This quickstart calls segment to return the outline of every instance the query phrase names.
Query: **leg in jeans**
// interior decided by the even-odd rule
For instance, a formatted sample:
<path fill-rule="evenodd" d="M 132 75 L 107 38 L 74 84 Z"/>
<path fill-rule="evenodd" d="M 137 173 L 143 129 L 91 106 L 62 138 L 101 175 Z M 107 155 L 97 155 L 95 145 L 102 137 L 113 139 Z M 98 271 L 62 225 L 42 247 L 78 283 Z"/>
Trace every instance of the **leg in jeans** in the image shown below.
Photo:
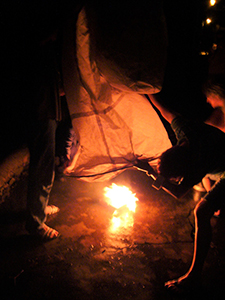
<path fill-rule="evenodd" d="M 28 214 L 26 228 L 30 233 L 34 233 L 41 229 L 45 226 L 44 222 L 46 221 L 46 208 L 49 200 L 49 196 L 51 191 L 54 179 L 55 150 L 55 134 L 57 125 L 55 120 L 49 119 L 44 122 L 38 123 L 34 126 L 36 127 L 33 131 L 34 137 L 32 137 L 30 145 L 30 161 L 29 176 L 28 187 L 27 210 Z"/>

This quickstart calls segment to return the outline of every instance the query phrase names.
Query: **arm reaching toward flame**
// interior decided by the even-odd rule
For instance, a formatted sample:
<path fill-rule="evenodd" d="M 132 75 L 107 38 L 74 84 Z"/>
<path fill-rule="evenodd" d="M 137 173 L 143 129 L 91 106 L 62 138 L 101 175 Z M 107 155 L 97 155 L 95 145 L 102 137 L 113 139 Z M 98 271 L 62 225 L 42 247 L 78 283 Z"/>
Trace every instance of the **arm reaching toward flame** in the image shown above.
<path fill-rule="evenodd" d="M 163 105 L 160 100 L 160 96 L 157 94 L 150 94 L 152 95 L 148 95 L 150 99 L 153 104 L 160 112 L 163 117 L 171 124 L 172 120 L 177 116 L 179 115 L 178 113 L 171 110 Z"/>

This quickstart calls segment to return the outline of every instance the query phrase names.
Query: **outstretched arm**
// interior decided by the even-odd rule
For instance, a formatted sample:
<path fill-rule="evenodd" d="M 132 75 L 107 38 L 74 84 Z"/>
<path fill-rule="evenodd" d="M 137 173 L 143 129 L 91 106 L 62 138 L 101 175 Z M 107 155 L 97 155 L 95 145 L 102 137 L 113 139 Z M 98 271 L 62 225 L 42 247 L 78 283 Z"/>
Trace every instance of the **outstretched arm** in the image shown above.
<path fill-rule="evenodd" d="M 179 114 L 167 108 L 163 105 L 161 104 L 159 95 L 155 94 L 150 94 L 152 95 L 148 95 L 151 101 L 156 107 L 160 112 L 165 119 L 170 123 L 171 123 L 174 118 Z"/>

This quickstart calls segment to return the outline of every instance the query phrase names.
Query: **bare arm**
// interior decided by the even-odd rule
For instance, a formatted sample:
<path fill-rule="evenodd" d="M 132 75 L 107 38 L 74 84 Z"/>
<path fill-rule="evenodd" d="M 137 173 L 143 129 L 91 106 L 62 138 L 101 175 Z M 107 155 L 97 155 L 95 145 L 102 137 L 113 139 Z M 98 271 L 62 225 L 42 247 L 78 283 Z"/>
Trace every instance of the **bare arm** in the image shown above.
<path fill-rule="evenodd" d="M 161 104 L 159 99 L 160 99 L 159 95 L 155 94 L 154 95 L 152 94 L 153 95 L 148 95 L 151 101 L 156 107 L 160 112 L 165 119 L 170 123 L 171 123 L 174 118 L 179 114 L 175 112 L 174 112 L 171 110 L 167 108 Z"/>
<path fill-rule="evenodd" d="M 224 132 L 225 132 L 225 115 L 223 111 L 219 108 L 215 108 L 209 118 L 204 122 L 207 124 L 213 126 L 219 129 Z"/>

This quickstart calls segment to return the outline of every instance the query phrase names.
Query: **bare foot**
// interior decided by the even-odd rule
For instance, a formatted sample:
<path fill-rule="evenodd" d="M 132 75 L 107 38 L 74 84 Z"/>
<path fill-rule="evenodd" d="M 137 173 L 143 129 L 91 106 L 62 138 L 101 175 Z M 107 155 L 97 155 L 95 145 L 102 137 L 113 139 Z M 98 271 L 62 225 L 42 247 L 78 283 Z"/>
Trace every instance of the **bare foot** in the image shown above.
<path fill-rule="evenodd" d="M 46 215 L 52 215 L 58 213 L 60 209 L 56 206 L 54 205 L 48 205 L 45 210 Z"/>
<path fill-rule="evenodd" d="M 169 281 L 165 283 L 165 287 L 170 291 L 179 294 L 190 292 L 195 290 L 199 288 L 201 284 L 200 283 L 200 279 L 197 278 L 189 275 L 185 275 L 177 279 Z"/>
<path fill-rule="evenodd" d="M 48 241 L 46 240 L 51 240 L 57 238 L 59 236 L 59 232 L 54 229 L 50 227 L 45 224 L 43 224 L 41 228 L 36 230 L 34 234 L 37 237 L 43 240 Z"/>
<path fill-rule="evenodd" d="M 42 240 L 43 241 L 47 241 L 52 240 L 58 237 L 59 237 L 59 232 L 56 230 L 48 226 L 44 223 L 40 228 L 35 228 L 37 229 L 31 228 L 33 229 L 26 227 L 26 228 L 30 235 L 34 237 Z"/>

